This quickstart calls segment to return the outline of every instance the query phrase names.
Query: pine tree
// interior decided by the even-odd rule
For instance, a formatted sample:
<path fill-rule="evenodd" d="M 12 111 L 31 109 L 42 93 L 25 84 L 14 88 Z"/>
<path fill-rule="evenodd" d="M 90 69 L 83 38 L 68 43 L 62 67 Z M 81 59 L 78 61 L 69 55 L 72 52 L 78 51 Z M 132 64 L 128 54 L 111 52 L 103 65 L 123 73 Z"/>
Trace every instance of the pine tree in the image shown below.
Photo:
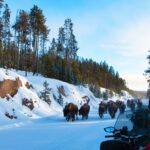
<path fill-rule="evenodd" d="M 57 56 L 62 57 L 60 58 L 65 58 L 65 44 L 64 46 L 65 42 L 65 37 L 64 28 L 62 27 L 60 28 L 59 29 L 59 30 L 57 42 Z"/>
<path fill-rule="evenodd" d="M 112 98 L 113 96 L 113 91 L 111 90 L 109 90 L 109 98 Z"/>
<path fill-rule="evenodd" d="M 2 37 L 3 31 L 3 26 L 2 17 L 0 16 L 0 66 L 3 67 L 4 67 L 4 63 L 2 62 L 4 62 L 3 49 L 3 35 Z M 0 0 L 0 15 L 1 15 L 2 10 L 3 6 L 3 0 Z"/>
<path fill-rule="evenodd" d="M 15 22 L 13 26 L 11 27 L 13 28 L 15 33 L 14 34 L 15 45 L 17 45 L 18 52 L 16 56 L 17 58 L 17 62 L 16 66 L 17 70 L 21 68 L 18 67 L 20 66 L 19 61 L 20 63 L 20 50 L 21 36 L 20 20 L 19 14 L 20 13 L 17 13 Z"/>
<path fill-rule="evenodd" d="M 61 94 L 59 92 L 59 97 L 58 97 L 57 101 L 62 107 L 63 105 L 63 98 Z"/>
<path fill-rule="evenodd" d="M 108 100 L 109 94 L 108 90 L 105 90 L 105 92 L 103 92 L 103 98 L 104 100 Z"/>
<path fill-rule="evenodd" d="M 22 38 L 22 42 L 21 40 L 22 46 L 21 46 L 22 48 L 21 53 L 22 51 L 21 58 L 22 59 L 21 62 L 23 70 L 25 70 L 25 74 L 27 77 L 27 58 L 29 50 L 29 44 L 30 46 L 29 41 L 29 36 L 30 30 L 29 17 L 28 13 L 23 10 L 21 11 L 20 12 L 20 19 L 21 23 L 20 21 L 21 26 L 21 30 L 22 34 L 21 32 Z"/>
<path fill-rule="evenodd" d="M 66 19 L 64 25 L 65 42 L 65 56 L 67 60 L 71 58 L 71 59 L 75 59 L 77 55 L 78 48 L 77 46 L 77 42 L 75 36 L 73 32 L 73 24 L 71 19 Z"/>
<path fill-rule="evenodd" d="M 25 74 L 27 77 L 27 67 L 28 69 L 27 65 L 28 57 L 30 57 L 30 38 L 29 40 L 30 34 L 30 29 L 29 14 L 23 10 L 20 10 L 15 23 L 13 26 L 14 29 L 17 37 L 17 40 L 16 38 L 18 45 L 19 52 L 18 59 L 18 69 L 25 70 Z"/>
<path fill-rule="evenodd" d="M 3 49 L 4 47 L 3 54 L 4 54 L 3 57 L 4 57 L 3 62 L 4 66 L 10 67 L 9 66 L 11 60 L 10 56 L 11 58 L 10 53 L 10 41 L 11 37 L 10 26 L 10 10 L 7 3 L 6 5 L 5 3 L 3 15 L 2 17 L 3 27 L 3 34 L 2 32 L 3 40 Z"/>
<path fill-rule="evenodd" d="M 3 4 L 4 0 L 0 0 L 0 8 L 4 7 L 3 6 Z"/>
<path fill-rule="evenodd" d="M 73 80 L 73 84 L 77 84 L 76 85 L 80 83 L 81 82 L 81 78 L 79 69 L 79 65 L 77 61 L 75 60 L 74 60 L 71 65 L 72 69 Z"/>
<path fill-rule="evenodd" d="M 90 88 L 90 90 L 94 95 L 96 98 L 101 98 L 102 96 L 102 95 L 101 91 L 99 87 L 95 85 L 90 85 L 89 90 Z"/>
<path fill-rule="evenodd" d="M 48 35 L 50 31 L 46 25 L 45 26 L 45 22 L 43 22 L 43 25 L 42 25 L 40 34 L 41 44 L 42 55 L 46 54 L 45 53 L 46 47 L 46 43 L 48 40 Z"/>
<path fill-rule="evenodd" d="M 49 32 L 49 29 L 48 31 L 46 24 L 45 26 L 46 19 L 43 14 L 42 10 L 37 7 L 39 6 L 34 5 L 32 9 L 30 11 L 30 19 L 31 33 L 32 45 L 34 54 L 33 61 L 33 73 L 34 75 L 37 71 L 38 73 L 39 65 L 38 67 L 39 61 L 39 45 L 40 47 L 39 42 L 41 34 L 42 36 L 42 41 L 43 39 L 42 43 L 43 51 L 44 53 L 44 48 L 46 40 L 47 40 L 47 36 Z"/>
<path fill-rule="evenodd" d="M 148 62 L 149 67 L 148 65 L 148 67 L 145 71 L 145 75 L 147 79 L 148 85 L 147 96 L 150 100 L 150 54 L 147 56 Z M 150 52 L 150 50 L 148 51 Z M 150 104 L 149 103 L 149 105 L 150 105 Z"/>
<path fill-rule="evenodd" d="M 47 103 L 49 104 L 47 105 L 51 105 L 50 93 L 51 89 L 50 90 L 49 85 L 46 80 L 43 84 L 44 89 L 40 94 L 40 98 Z"/>
<path fill-rule="evenodd" d="M 17 63 L 18 57 L 17 59 L 18 53 L 18 49 L 15 42 L 13 41 L 12 40 L 10 44 L 11 54 L 11 61 L 9 65 L 12 66 L 10 67 L 16 69 L 17 67 Z"/>
<path fill-rule="evenodd" d="M 55 38 L 53 38 L 51 44 L 51 48 L 50 46 L 49 53 L 50 53 L 56 56 L 57 54 L 57 44 L 55 40 Z"/>
<path fill-rule="evenodd" d="M 150 73 L 150 55 L 147 56 L 149 66 L 148 67 L 145 71 L 145 72 L 149 77 Z M 149 51 L 150 53 L 150 50 Z"/>

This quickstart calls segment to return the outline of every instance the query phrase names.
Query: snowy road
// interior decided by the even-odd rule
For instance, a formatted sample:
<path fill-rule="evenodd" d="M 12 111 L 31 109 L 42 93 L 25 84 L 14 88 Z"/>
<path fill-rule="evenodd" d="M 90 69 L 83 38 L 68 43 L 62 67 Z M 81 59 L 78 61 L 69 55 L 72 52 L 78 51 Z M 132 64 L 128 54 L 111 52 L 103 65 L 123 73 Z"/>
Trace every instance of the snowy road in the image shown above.
<path fill-rule="evenodd" d="M 85 121 L 82 121 L 80 117 L 79 120 L 75 122 L 66 122 L 63 117 L 57 116 L 50 117 L 36 120 L 23 126 L 12 128 L 11 128 L 0 130 L 0 150 L 98 150 L 99 148 L 100 142 L 104 140 L 105 138 L 104 139 L 105 132 L 104 134 L 103 128 L 109 126 L 113 126 L 115 121 L 116 120 L 111 120 L 109 116 L 106 113 L 104 119 L 100 119 L 97 114 L 97 112 L 92 112 L 90 115 L 89 120 Z"/>

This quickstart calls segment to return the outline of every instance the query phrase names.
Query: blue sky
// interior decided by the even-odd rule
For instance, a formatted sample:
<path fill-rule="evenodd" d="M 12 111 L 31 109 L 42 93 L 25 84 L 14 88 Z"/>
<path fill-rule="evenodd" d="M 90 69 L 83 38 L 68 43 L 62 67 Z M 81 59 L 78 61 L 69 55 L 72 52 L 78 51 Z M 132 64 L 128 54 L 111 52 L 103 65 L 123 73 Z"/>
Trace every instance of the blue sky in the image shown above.
<path fill-rule="evenodd" d="M 147 90 L 147 83 L 145 78 L 143 75 L 144 70 L 146 69 L 148 65 L 146 57 L 150 48 L 150 0 L 85 0 L 5 0 L 9 5 L 12 12 L 12 17 L 11 19 L 13 24 L 17 10 L 22 9 L 29 11 L 31 7 L 35 4 L 39 6 L 42 10 L 47 19 L 47 24 L 51 30 L 49 38 L 57 37 L 58 32 L 58 28 L 63 25 L 66 18 L 71 18 L 74 24 L 74 31 L 78 42 L 79 48 L 78 55 L 87 58 L 91 58 L 98 62 L 105 60 L 108 64 L 113 66 L 127 82 L 127 87 L 137 90 Z"/>

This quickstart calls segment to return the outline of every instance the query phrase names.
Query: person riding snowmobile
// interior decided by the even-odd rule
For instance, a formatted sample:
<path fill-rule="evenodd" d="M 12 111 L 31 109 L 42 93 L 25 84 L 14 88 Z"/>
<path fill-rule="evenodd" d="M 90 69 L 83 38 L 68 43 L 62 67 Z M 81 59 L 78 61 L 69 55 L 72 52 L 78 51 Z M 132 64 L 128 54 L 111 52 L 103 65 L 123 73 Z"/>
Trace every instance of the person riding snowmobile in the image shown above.
<path fill-rule="evenodd" d="M 145 150 L 150 150 L 150 149 L 148 149 L 150 146 L 150 110 L 149 108 L 145 106 L 141 107 L 143 108 L 137 109 L 133 112 L 131 111 L 127 111 L 123 114 L 120 114 L 115 124 L 114 131 L 108 133 L 113 133 L 113 135 L 109 135 L 105 137 L 115 137 L 113 138 L 115 139 L 102 142 L 100 146 L 100 150 L 113 150 L 111 149 L 120 150 L 138 150 L 142 147 Z"/>

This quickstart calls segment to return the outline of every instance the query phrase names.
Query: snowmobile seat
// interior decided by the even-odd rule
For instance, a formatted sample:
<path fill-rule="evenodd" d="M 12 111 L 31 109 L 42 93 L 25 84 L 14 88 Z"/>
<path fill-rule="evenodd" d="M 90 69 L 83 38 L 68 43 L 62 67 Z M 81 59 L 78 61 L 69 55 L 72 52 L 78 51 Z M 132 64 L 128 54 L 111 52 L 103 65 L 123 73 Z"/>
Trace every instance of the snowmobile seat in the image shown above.
<path fill-rule="evenodd" d="M 134 150 L 134 149 L 130 143 L 124 141 L 116 140 L 110 140 L 102 142 L 100 146 L 100 150 Z"/>

